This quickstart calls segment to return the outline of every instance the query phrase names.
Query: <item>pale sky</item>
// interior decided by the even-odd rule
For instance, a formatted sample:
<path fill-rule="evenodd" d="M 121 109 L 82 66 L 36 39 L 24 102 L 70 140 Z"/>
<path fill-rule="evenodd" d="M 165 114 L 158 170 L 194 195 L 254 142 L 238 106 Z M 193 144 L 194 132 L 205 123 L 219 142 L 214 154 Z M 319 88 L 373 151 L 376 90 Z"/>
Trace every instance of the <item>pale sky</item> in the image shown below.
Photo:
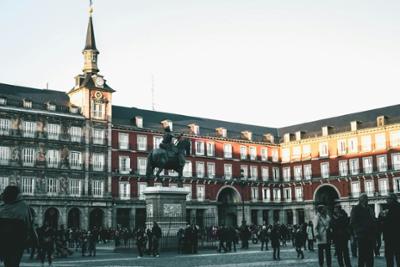
<path fill-rule="evenodd" d="M 99 56 L 99 68 L 111 87 L 117 91 L 114 95 L 113 104 L 151 109 L 151 77 L 154 76 L 155 100 L 155 110 L 272 127 L 286 126 L 399 103 L 400 73 L 400 1 L 396 0 L 155 0 L 94 0 L 94 25 Z M 51 89 L 67 91 L 74 86 L 73 76 L 81 72 L 83 64 L 82 50 L 84 46 L 88 15 L 88 0 L 0 0 L 0 82 L 40 88 L 45 88 L 47 81 Z"/>

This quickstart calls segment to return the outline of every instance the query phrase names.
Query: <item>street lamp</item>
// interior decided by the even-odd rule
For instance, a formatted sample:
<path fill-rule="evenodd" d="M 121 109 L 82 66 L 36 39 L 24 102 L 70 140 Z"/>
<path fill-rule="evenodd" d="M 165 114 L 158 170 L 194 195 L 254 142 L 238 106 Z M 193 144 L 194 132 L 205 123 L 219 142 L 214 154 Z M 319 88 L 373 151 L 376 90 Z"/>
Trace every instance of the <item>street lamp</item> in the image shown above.
<path fill-rule="evenodd" d="M 246 225 L 245 215 L 244 208 L 244 198 L 243 191 L 246 184 L 247 183 L 243 180 L 244 176 L 244 172 L 242 169 L 240 172 L 240 176 L 237 180 L 237 181 L 241 188 L 241 193 L 242 209 L 242 225 Z"/>

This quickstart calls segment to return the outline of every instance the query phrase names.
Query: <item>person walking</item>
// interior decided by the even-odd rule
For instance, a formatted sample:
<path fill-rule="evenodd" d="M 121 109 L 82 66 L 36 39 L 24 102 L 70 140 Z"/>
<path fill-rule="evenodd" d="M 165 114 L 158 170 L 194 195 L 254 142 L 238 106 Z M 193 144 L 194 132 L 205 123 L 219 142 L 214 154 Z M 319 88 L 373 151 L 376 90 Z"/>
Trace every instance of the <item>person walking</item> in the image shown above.
<path fill-rule="evenodd" d="M 349 219 L 345 211 L 341 208 L 340 204 L 334 207 L 334 212 L 332 218 L 332 235 L 335 246 L 337 259 L 338 263 L 340 267 L 351 267 L 351 263 L 349 253 L 348 243 L 350 238 Z"/>
<path fill-rule="evenodd" d="M 142 226 L 137 232 L 136 235 L 136 241 L 138 252 L 139 253 L 138 258 L 142 258 L 146 247 L 146 235 L 145 230 Z"/>
<path fill-rule="evenodd" d="M 227 229 L 223 226 L 225 225 L 222 225 L 218 227 L 217 232 L 217 236 L 219 243 L 218 248 L 218 252 L 222 252 L 221 251 L 222 248 L 225 254 L 227 252 L 227 248 L 225 247 L 225 243 L 227 235 Z"/>
<path fill-rule="evenodd" d="M 280 260 L 280 247 L 281 231 L 280 233 L 281 228 L 279 224 L 279 222 L 276 222 L 272 228 L 270 236 L 271 241 L 271 245 L 273 249 L 273 260 Z"/>
<path fill-rule="evenodd" d="M 31 242 L 37 242 L 37 237 L 33 228 L 33 217 L 32 212 L 28 205 L 22 200 L 18 186 L 7 186 L 4 190 L 2 196 L 3 204 L 0 205 L 0 261 L 4 262 L 5 267 L 19 267 L 19 266 L 26 242 L 29 239 L 34 240 Z"/>
<path fill-rule="evenodd" d="M 159 243 L 162 236 L 162 232 L 160 227 L 158 225 L 154 220 L 152 229 L 153 247 L 153 257 L 159 257 Z"/>
<path fill-rule="evenodd" d="M 387 197 L 387 202 L 388 208 L 387 213 L 384 217 L 383 222 L 383 235 L 385 243 L 385 255 L 386 259 L 387 267 L 394 267 L 394 259 L 396 259 L 396 266 L 399 267 L 400 265 L 400 205 L 398 202 L 396 194 L 392 193 Z"/>
<path fill-rule="evenodd" d="M 308 250 L 310 251 L 314 251 L 314 241 L 315 237 L 314 232 L 314 227 L 312 221 L 309 221 L 308 225 L 307 223 L 306 232 L 307 236 Z"/>
<path fill-rule="evenodd" d="M 302 248 L 304 245 L 304 241 L 306 238 L 304 231 L 303 232 L 302 227 L 298 226 L 297 225 L 294 229 L 294 243 L 296 250 L 297 254 L 297 258 L 304 259 L 304 254 L 302 250 Z"/>
<path fill-rule="evenodd" d="M 89 256 L 96 256 L 96 251 L 97 237 L 96 232 L 92 230 L 93 231 L 88 231 L 88 248 Z"/>
<path fill-rule="evenodd" d="M 366 194 L 362 194 L 359 198 L 359 203 L 355 206 L 353 208 L 351 212 L 350 224 L 353 229 L 355 235 L 357 240 L 358 250 L 358 267 L 372 267 L 374 264 L 374 252 L 376 237 L 376 225 L 375 216 L 373 211 L 368 205 L 368 197 Z"/>
<path fill-rule="evenodd" d="M 55 236 L 56 234 L 54 230 L 47 221 L 41 228 L 40 228 L 38 232 L 40 249 L 39 250 L 39 256 L 42 266 L 44 266 L 44 263 L 47 255 L 47 259 L 49 266 L 52 266 L 52 260 L 54 251 L 55 243 Z"/>
<path fill-rule="evenodd" d="M 318 258 L 320 267 L 324 266 L 324 253 L 325 255 L 327 267 L 331 267 L 331 258 L 330 241 L 328 236 L 330 229 L 330 217 L 327 213 L 326 207 L 320 204 L 317 208 L 317 213 L 314 224 L 314 231 L 316 235 L 317 244 L 318 248 Z"/>
<path fill-rule="evenodd" d="M 261 243 L 261 251 L 263 251 L 265 245 L 266 249 L 267 250 L 268 250 L 267 241 L 267 227 L 264 225 L 263 225 L 259 235 L 259 239 Z"/>

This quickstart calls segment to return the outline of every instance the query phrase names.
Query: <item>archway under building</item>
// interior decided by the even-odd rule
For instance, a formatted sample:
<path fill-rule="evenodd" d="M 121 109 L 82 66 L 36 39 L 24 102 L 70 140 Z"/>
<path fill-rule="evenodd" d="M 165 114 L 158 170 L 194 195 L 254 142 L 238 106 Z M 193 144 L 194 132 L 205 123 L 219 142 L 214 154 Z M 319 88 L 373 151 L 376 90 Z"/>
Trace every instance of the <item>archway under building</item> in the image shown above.
<path fill-rule="evenodd" d="M 98 228 L 103 227 L 104 217 L 104 212 L 103 210 L 99 208 L 95 208 L 90 212 L 89 219 L 89 228 L 92 229 L 95 227 Z"/>
<path fill-rule="evenodd" d="M 46 210 L 44 216 L 44 221 L 43 219 L 44 224 L 46 224 L 50 226 L 54 229 L 58 229 L 59 213 L 58 209 L 51 207 Z"/>
<path fill-rule="evenodd" d="M 340 196 L 338 189 L 333 185 L 329 184 L 323 184 L 318 187 L 315 191 L 314 196 L 314 200 L 315 206 L 322 205 L 326 206 L 330 212 L 331 211 L 332 211 L 335 204 L 338 200 L 339 200 Z"/>
<path fill-rule="evenodd" d="M 230 186 L 226 186 L 221 188 L 217 195 L 218 207 L 218 224 L 228 226 L 238 226 L 238 213 L 237 215 L 238 206 L 241 202 L 241 198 L 239 193 L 234 187 Z"/>
<path fill-rule="evenodd" d="M 68 214 L 67 223 L 67 227 L 70 228 L 80 229 L 81 225 L 80 221 L 81 217 L 81 213 L 79 209 L 77 208 L 73 208 L 69 210 Z"/>

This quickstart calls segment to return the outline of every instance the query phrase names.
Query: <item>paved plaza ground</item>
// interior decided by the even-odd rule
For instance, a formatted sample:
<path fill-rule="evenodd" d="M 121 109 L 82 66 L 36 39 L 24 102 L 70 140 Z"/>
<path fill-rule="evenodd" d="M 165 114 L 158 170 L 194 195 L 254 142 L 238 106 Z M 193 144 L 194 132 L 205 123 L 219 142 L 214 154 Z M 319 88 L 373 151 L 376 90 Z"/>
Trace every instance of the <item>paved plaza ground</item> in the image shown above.
<path fill-rule="evenodd" d="M 248 250 L 239 250 L 235 253 L 218 253 L 212 250 L 204 250 L 195 255 L 180 255 L 174 252 L 163 252 L 159 258 L 155 258 L 147 256 L 138 260 L 136 250 L 132 252 L 117 253 L 113 252 L 113 247 L 107 246 L 102 246 L 98 248 L 98 252 L 96 257 L 81 257 L 79 253 L 75 253 L 71 257 L 59 259 L 55 259 L 53 267 L 107 266 L 114 266 L 118 267 L 131 266 L 145 266 L 176 267 L 185 266 L 189 267 L 193 266 L 204 267 L 208 266 L 229 267 L 244 267 L 248 266 L 252 267 L 273 266 L 318 266 L 317 252 L 305 252 L 305 260 L 297 260 L 295 250 L 290 246 L 281 249 L 281 261 L 272 261 L 272 250 L 260 252 L 258 246 L 253 246 Z M 42 265 L 37 261 L 28 259 L 27 255 L 25 255 L 21 266 L 26 267 L 36 267 Z M 386 266 L 384 257 L 375 258 L 375 267 Z M 357 258 L 352 258 L 353 266 L 357 266 L 356 262 Z M 334 257 L 332 266 L 339 266 Z"/>

